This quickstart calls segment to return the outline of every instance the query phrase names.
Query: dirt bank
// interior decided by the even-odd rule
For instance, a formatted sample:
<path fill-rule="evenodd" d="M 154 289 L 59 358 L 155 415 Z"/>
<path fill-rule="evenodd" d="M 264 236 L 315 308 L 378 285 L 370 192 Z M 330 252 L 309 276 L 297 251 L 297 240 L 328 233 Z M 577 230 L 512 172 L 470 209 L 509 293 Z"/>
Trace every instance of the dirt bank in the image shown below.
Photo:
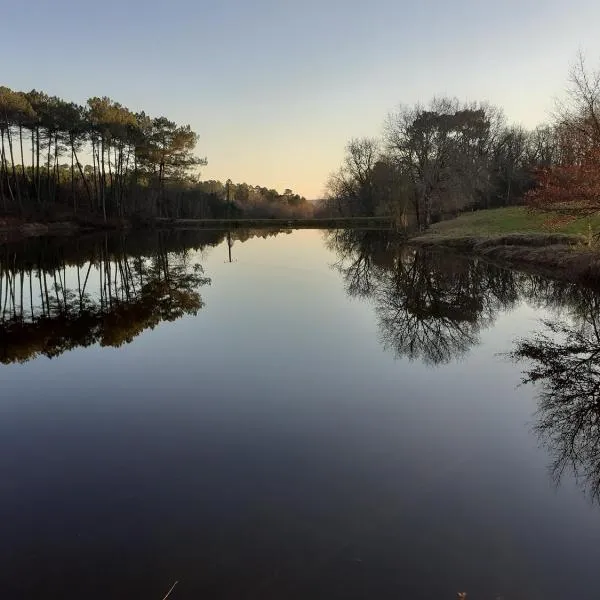
<path fill-rule="evenodd" d="M 0 243 L 15 241 L 25 238 L 53 235 L 73 235 L 81 232 L 82 228 L 79 224 L 67 221 L 63 222 L 42 223 L 32 222 L 25 223 L 16 219 L 4 218 L 0 218 Z"/>
<path fill-rule="evenodd" d="M 589 247 L 581 236 L 564 234 L 532 234 L 514 234 L 491 236 L 468 235 L 464 236 L 446 236 L 431 234 L 415 237 L 410 240 L 411 244 L 426 248 L 449 249 L 461 254 L 479 256 L 500 266 L 513 268 L 554 278 L 596 287 L 600 287 L 600 249 L 596 247 Z"/>

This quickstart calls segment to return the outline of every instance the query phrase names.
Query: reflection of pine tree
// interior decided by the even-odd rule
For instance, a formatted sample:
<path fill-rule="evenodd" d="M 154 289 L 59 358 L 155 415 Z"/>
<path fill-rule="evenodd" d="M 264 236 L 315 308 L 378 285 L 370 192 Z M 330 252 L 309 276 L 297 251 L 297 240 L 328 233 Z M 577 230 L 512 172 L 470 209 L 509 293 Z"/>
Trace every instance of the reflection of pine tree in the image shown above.
<path fill-rule="evenodd" d="M 77 285 L 71 288 L 66 283 L 66 261 L 59 255 L 54 255 L 47 268 L 38 267 L 35 274 L 29 262 L 20 266 L 17 254 L 11 255 L 12 261 L 0 261 L 0 279 L 2 306 L 0 317 L 0 335 L 3 342 L 0 360 L 5 363 L 26 361 L 39 355 L 54 357 L 72 348 L 99 343 L 103 346 L 118 346 L 130 342 L 144 330 L 153 328 L 162 321 L 173 321 L 187 314 L 196 314 L 203 305 L 198 288 L 211 282 L 203 275 L 202 266 L 189 261 L 186 253 L 171 253 L 161 239 L 150 256 L 129 256 L 123 242 L 109 250 L 106 238 L 95 246 L 87 264 L 75 264 Z M 95 278 L 89 277 L 92 272 L 96 274 Z"/>

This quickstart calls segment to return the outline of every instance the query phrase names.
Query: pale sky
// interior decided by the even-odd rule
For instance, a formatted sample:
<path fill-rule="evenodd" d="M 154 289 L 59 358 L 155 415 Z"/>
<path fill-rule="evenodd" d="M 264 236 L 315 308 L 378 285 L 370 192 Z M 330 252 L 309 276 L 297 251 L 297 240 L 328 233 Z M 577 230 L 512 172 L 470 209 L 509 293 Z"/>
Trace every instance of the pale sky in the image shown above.
<path fill-rule="evenodd" d="M 581 48 L 592 66 L 600 66 L 600 2 L 589 0 L 452 1 L 352 0 L 182 0 L 28 1 L 0 0 L 0 51 L 3 57 L 0 84 L 23 91 L 36 88 L 83 104 L 89 96 L 106 95 L 133 109 L 189 124 L 201 135 L 197 153 L 210 161 L 202 173 L 203 179 L 231 180 L 295 191 L 311 199 L 321 196 L 328 174 L 340 165 L 346 142 L 353 136 L 380 135 L 386 114 L 402 103 L 426 102 L 435 95 L 451 95 L 463 100 L 485 100 L 503 108 L 509 120 L 531 127 L 549 118 L 555 98 L 564 92 L 569 67 Z"/>

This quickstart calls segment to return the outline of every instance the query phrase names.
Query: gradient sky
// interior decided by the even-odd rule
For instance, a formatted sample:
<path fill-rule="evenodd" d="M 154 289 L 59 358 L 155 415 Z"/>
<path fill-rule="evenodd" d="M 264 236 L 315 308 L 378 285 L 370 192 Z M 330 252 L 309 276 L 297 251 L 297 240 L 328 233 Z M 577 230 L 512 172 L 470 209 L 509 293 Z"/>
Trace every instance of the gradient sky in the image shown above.
<path fill-rule="evenodd" d="M 240 181 L 296 191 L 310 198 L 320 197 L 328 174 L 339 166 L 349 137 L 380 134 L 385 115 L 400 103 L 427 102 L 433 95 L 450 95 L 466 100 L 486 100 L 503 108 L 509 120 L 531 127 L 549 118 L 554 99 L 565 91 L 568 68 L 581 48 L 592 66 L 600 65 L 600 2 L 591 0 L 449 1 L 353 0 L 187 0 L 23 1 L 1 0 L 0 47 L 2 66 L 0 85 L 23 90 L 35 88 L 81 103 L 93 95 L 107 95 L 130 108 L 188 123 L 200 134 L 199 154 L 209 159 L 202 178 Z"/>

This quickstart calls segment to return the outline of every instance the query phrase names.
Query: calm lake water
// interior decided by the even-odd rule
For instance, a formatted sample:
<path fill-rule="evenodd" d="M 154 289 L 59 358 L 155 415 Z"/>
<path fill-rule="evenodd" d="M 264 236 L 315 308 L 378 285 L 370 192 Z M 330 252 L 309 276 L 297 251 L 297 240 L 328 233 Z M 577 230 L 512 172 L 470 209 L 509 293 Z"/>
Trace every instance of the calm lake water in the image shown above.
<path fill-rule="evenodd" d="M 470 599 L 597 599 L 600 550 L 600 440 L 599 297 L 591 291 L 442 254 L 433 255 L 407 248 L 385 231 L 293 232 L 185 232 L 71 240 L 40 240 L 1 248 L 0 337 L 0 596 L 9 599 L 161 599 L 177 580 L 172 599 L 224 598 L 229 599 L 451 599 L 464 590 Z M 518 385 L 534 368 L 539 376 L 536 385 Z M 505 355 L 520 349 L 530 358 L 519 360 Z"/>

